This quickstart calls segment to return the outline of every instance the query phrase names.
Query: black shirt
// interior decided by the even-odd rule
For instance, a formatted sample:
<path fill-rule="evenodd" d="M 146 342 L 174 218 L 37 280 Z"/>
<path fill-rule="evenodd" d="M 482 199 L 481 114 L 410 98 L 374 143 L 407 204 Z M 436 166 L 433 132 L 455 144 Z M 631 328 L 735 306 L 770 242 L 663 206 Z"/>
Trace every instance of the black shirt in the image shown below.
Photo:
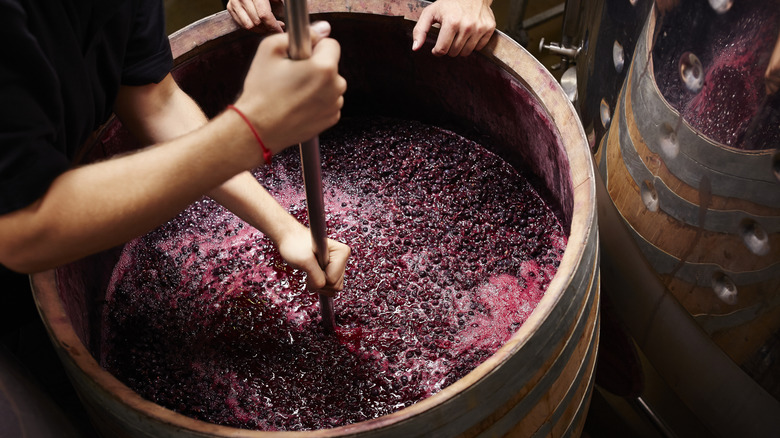
<path fill-rule="evenodd" d="M 53 180 L 69 168 L 78 149 L 110 115 L 120 85 L 144 85 L 161 81 L 172 67 L 172 56 L 165 30 L 162 0 L 0 0 L 0 135 L 0 215 L 27 206 L 43 195 Z"/>

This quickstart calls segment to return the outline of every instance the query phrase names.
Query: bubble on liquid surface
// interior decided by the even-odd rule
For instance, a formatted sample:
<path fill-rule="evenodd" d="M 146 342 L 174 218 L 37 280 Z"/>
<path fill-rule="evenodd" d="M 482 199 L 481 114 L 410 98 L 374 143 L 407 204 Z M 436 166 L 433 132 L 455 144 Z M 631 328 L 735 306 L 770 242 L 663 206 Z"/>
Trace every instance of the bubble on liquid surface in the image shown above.
<path fill-rule="evenodd" d="M 709 0 L 709 3 L 713 10 L 720 14 L 722 14 L 729 11 L 733 5 L 734 0 Z"/>
<path fill-rule="evenodd" d="M 680 77 L 687 89 L 697 94 L 701 89 L 704 83 L 704 70 L 700 60 L 693 52 L 686 52 L 680 57 L 679 66 Z"/>
<path fill-rule="evenodd" d="M 108 292 L 101 364 L 143 397 L 184 414 L 216 424 L 260 430 L 302 430 L 328 428 L 373 419 L 418 402 L 458 380 L 496 351 L 523 323 L 544 294 L 560 262 L 567 238 L 550 209 L 519 173 L 486 149 L 451 132 L 413 122 L 368 118 L 343 121 L 320 138 L 329 237 L 346 242 L 354 250 L 347 267 L 344 289 L 334 301 L 338 331 L 330 337 L 320 329 L 317 295 L 306 291 L 303 273 L 286 265 L 269 239 L 210 200 L 201 200 L 169 223 L 125 246 Z M 282 153 L 271 166 L 256 170 L 256 176 L 283 206 L 305 225 L 307 219 L 297 154 Z"/>
<path fill-rule="evenodd" d="M 625 58 L 624 49 L 622 45 L 616 40 L 613 44 L 613 49 L 612 53 L 613 57 L 613 64 L 617 73 L 622 73 L 625 63 Z"/>

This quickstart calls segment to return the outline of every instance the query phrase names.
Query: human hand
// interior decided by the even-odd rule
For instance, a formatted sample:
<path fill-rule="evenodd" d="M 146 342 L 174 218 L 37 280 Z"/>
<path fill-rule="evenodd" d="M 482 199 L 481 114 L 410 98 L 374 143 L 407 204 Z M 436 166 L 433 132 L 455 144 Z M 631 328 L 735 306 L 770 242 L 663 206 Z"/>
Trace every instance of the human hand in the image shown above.
<path fill-rule="evenodd" d="M 259 46 L 245 79 L 243 92 L 235 104 L 250 118 L 269 150 L 276 153 L 289 146 L 312 138 L 339 121 L 344 100 L 343 95 L 346 90 L 346 80 L 338 74 L 338 63 L 340 56 L 340 47 L 337 41 L 326 37 L 330 34 L 330 25 L 325 22 L 315 22 L 310 27 L 313 48 L 311 57 L 303 60 L 291 60 L 288 55 L 289 40 L 287 34 L 278 34 L 265 37 Z"/>
<path fill-rule="evenodd" d="M 441 27 L 436 44 L 432 50 L 433 55 L 442 56 L 446 54 L 453 57 L 458 56 L 467 56 L 475 50 L 480 50 L 487 44 L 496 27 L 496 21 L 490 5 L 491 0 L 438 0 L 425 8 L 413 30 L 413 45 L 412 50 L 418 50 L 422 45 L 431 26 L 435 23 L 439 23 Z"/>
<path fill-rule="evenodd" d="M 280 33 L 284 31 L 284 23 L 275 17 L 280 16 L 283 8 L 282 0 L 229 0 L 226 6 L 226 8 L 236 23 L 245 29 L 255 31 L 261 33 Z"/>
<path fill-rule="evenodd" d="M 297 231 L 284 234 L 277 243 L 277 247 L 281 255 L 288 264 L 307 273 L 307 288 L 312 291 L 316 291 L 332 297 L 339 291 L 343 289 L 344 275 L 347 261 L 351 253 L 350 247 L 340 242 L 331 239 L 327 240 L 328 263 L 323 271 L 317 261 L 312 242 L 311 234 L 309 229 L 301 225 Z"/>

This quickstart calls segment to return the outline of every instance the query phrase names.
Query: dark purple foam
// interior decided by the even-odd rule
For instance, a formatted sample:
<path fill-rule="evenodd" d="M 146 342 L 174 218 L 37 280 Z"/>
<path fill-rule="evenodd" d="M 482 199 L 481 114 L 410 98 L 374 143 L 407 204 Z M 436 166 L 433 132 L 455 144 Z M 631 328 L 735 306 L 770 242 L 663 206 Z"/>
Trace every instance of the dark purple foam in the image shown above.
<path fill-rule="evenodd" d="M 567 241 L 559 223 L 530 185 L 509 165 L 477 144 L 442 129 L 411 122 L 383 119 L 347 119 L 320 137 L 323 165 L 323 181 L 329 236 L 348 243 L 354 251 L 347 268 L 344 291 L 334 299 L 338 328 L 334 337 L 324 334 L 319 324 L 317 295 L 306 291 L 304 275 L 286 266 L 266 237 L 209 200 L 200 201 L 167 224 L 126 246 L 108 291 L 101 362 L 104 367 L 144 397 L 186 415 L 222 425 L 265 430 L 302 430 L 333 427 L 367 420 L 399 410 L 436 393 L 468 373 L 502 346 L 536 307 L 556 270 Z M 274 165 L 255 174 L 275 197 L 302 222 L 307 222 L 297 151 L 291 150 L 275 158 Z"/>

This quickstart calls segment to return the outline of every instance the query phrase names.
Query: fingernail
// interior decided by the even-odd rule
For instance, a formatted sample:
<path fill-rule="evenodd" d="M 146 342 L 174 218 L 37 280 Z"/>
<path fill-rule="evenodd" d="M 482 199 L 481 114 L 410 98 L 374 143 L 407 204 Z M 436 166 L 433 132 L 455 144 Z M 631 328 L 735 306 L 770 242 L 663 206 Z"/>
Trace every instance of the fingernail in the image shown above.
<path fill-rule="evenodd" d="M 329 23 L 325 21 L 317 21 L 311 24 L 311 28 L 313 31 L 321 36 L 325 37 L 329 35 L 331 30 L 331 27 Z"/>
<path fill-rule="evenodd" d="M 414 51 L 416 51 L 420 46 L 420 42 L 418 40 L 414 40 L 413 42 L 412 49 Z"/>

